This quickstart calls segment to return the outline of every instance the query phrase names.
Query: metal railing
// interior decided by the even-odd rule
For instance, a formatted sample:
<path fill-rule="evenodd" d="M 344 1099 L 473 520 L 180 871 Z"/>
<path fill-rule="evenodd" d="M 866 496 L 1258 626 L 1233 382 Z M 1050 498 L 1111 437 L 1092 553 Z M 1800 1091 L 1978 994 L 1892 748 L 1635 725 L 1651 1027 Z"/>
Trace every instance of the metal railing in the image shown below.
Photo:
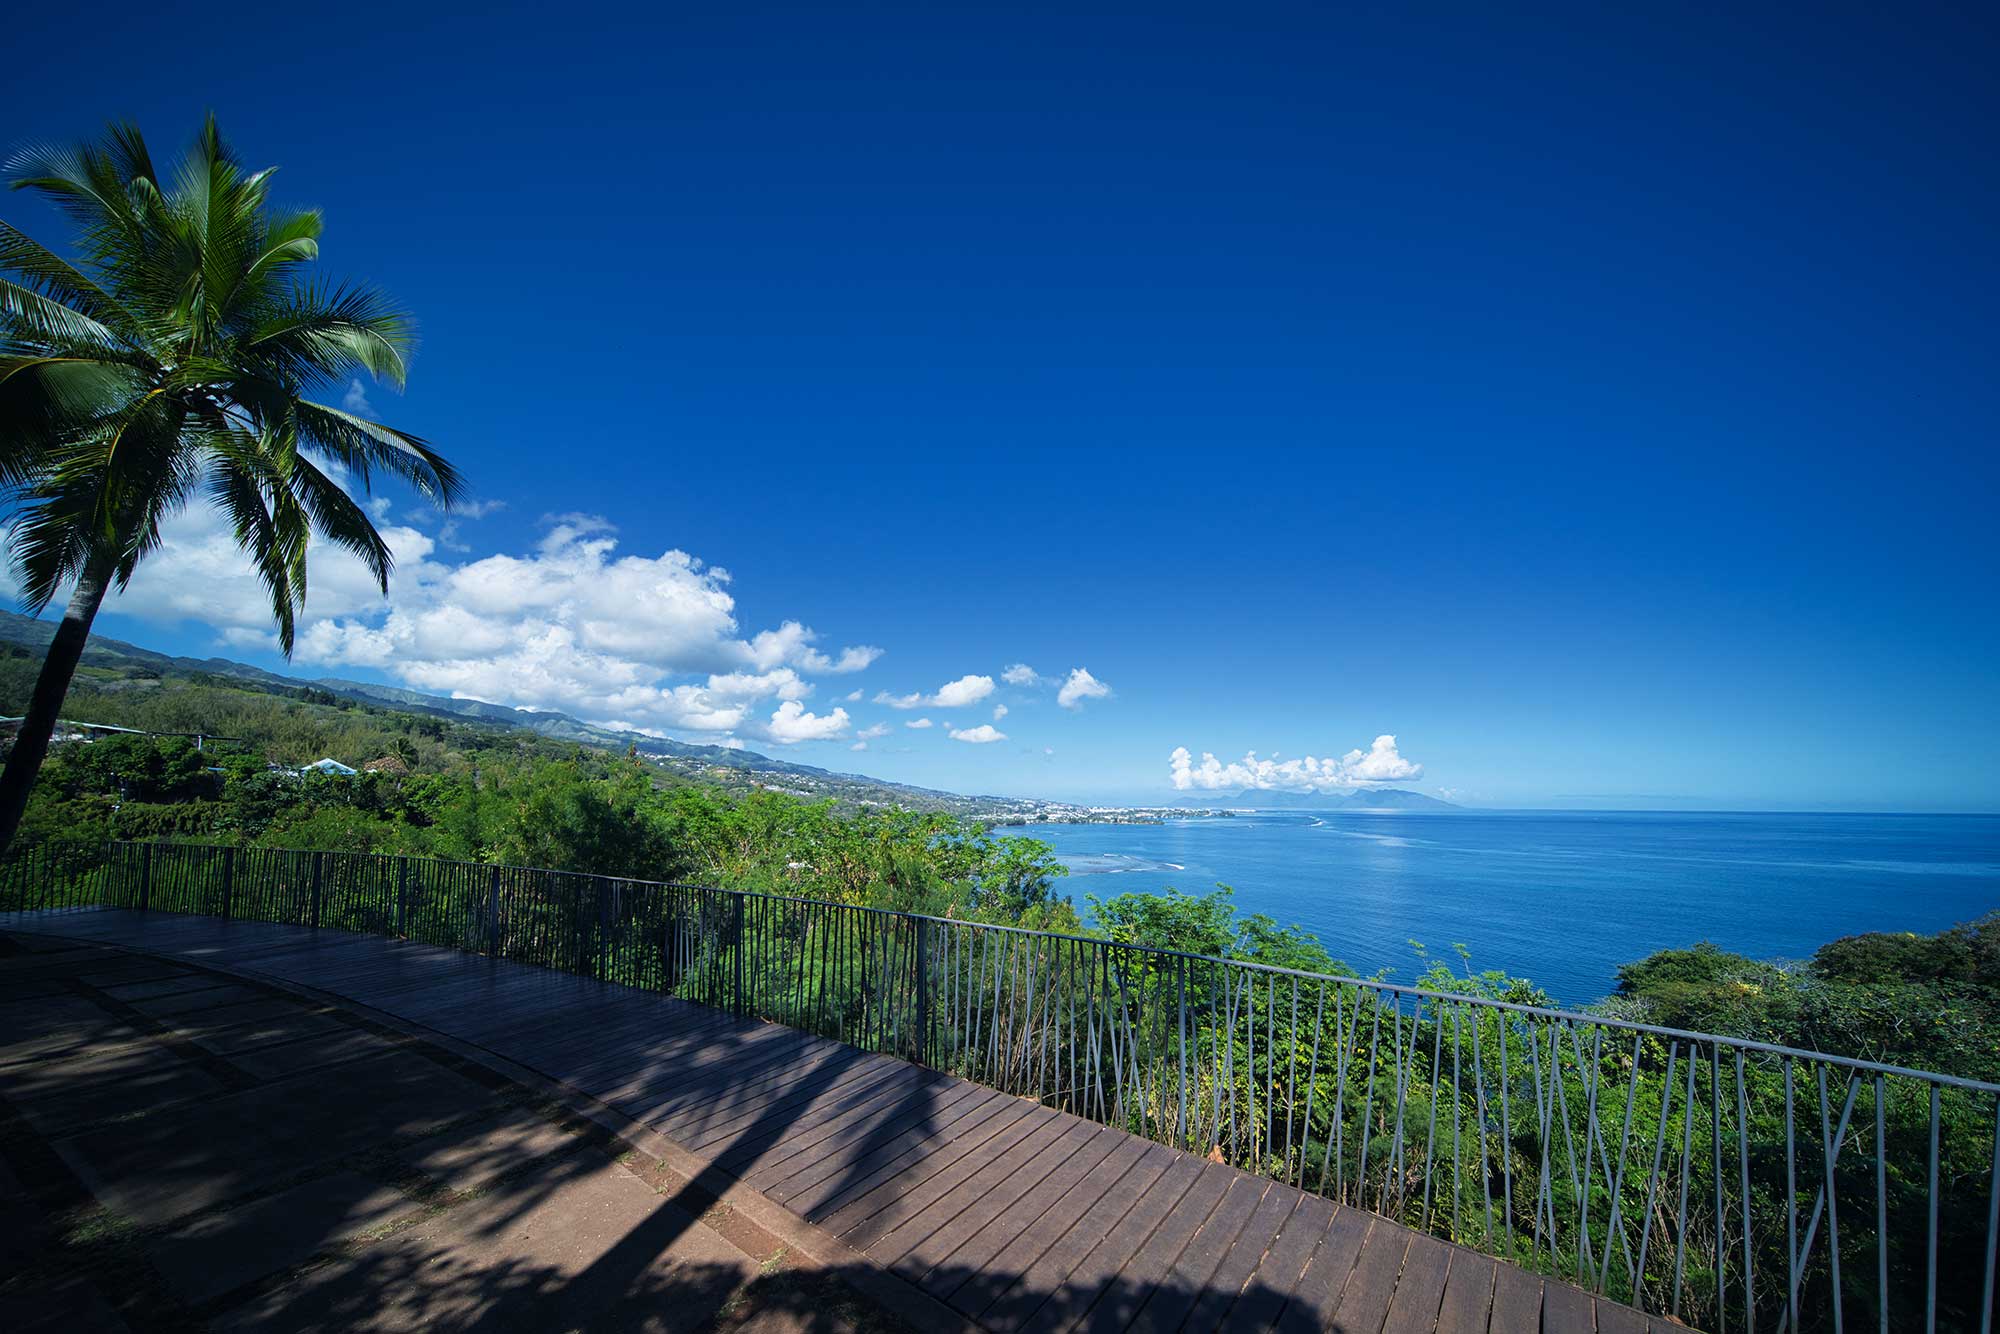
<path fill-rule="evenodd" d="M 912 1060 L 1196 1153 L 1206 1154 L 1710 1331 L 1992 1330 L 2000 1196 L 2000 1084 L 1560 1010 L 980 923 L 696 886 L 411 858 L 159 844 L 112 844 L 90 869 L 52 859 L 36 864 L 68 888 L 0 873 L 0 908 L 84 902 L 395 935 L 667 992 Z"/>

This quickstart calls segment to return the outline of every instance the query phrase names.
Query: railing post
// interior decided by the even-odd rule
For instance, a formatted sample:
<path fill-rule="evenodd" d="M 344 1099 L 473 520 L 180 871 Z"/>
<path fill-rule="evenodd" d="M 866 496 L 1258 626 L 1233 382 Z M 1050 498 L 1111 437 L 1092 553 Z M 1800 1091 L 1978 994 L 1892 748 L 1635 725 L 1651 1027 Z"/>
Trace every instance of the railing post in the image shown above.
<path fill-rule="evenodd" d="M 598 896 L 598 939 L 596 976 L 601 980 L 608 980 L 609 932 L 610 917 L 611 881 L 601 879 L 597 882 Z"/>
<path fill-rule="evenodd" d="M 496 866 L 491 869 L 490 878 L 488 917 L 488 953 L 497 957 L 500 951 L 499 899 L 501 879 L 501 868 Z"/>
<path fill-rule="evenodd" d="M 235 849 L 227 846 L 223 851 L 223 888 L 221 916 L 226 919 L 232 917 Z"/>
<path fill-rule="evenodd" d="M 315 929 L 319 927 L 321 919 L 322 893 L 322 873 L 323 853 L 316 851 L 312 854 L 310 884 L 310 926 Z"/>
<path fill-rule="evenodd" d="M 919 1064 L 930 1066 L 930 981 L 928 923 L 920 919 L 914 919 L 917 936 L 916 965 L 916 1000 L 918 1035 L 917 1060 Z"/>
<path fill-rule="evenodd" d="M 407 899 L 408 857 L 399 855 L 396 894 L 396 911 L 395 922 L 397 935 L 407 937 Z"/>
<path fill-rule="evenodd" d="M 747 948 L 745 929 L 745 895 L 739 892 L 734 897 L 735 964 L 734 969 L 734 1008 L 739 1015 L 747 1012 L 745 989 L 745 952 Z"/>
<path fill-rule="evenodd" d="M 149 911 L 152 874 L 153 845 L 149 842 L 141 845 L 142 855 L 140 894 L 138 907 L 140 911 Z"/>

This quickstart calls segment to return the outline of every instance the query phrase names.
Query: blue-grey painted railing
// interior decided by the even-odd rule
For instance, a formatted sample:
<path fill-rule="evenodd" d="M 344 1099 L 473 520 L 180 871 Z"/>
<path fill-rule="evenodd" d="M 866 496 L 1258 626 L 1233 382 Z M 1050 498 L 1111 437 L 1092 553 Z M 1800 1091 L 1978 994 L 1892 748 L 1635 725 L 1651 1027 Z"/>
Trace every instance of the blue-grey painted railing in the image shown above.
<path fill-rule="evenodd" d="M 397 857 L 119 843 L 66 861 L 28 849 L 0 868 L 0 909 L 94 903 L 396 935 L 665 991 L 900 1056 L 1252 1170 L 1712 1331 L 1991 1330 L 2000 1201 L 2000 1084 L 1596 1016 L 1087 939 L 808 900 L 577 874 Z"/>

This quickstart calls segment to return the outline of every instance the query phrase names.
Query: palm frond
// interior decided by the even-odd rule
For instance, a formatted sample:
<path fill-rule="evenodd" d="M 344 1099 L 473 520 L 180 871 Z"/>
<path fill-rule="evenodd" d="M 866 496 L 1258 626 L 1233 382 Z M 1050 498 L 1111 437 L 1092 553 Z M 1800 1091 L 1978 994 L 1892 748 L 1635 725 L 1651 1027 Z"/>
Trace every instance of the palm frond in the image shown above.
<path fill-rule="evenodd" d="M 270 220 L 261 237 L 261 251 L 249 265 L 239 286 L 253 297 L 262 295 L 264 284 L 273 276 L 295 266 L 313 261 L 318 257 L 318 242 L 323 230 L 323 221 L 319 210 L 306 210 Z"/>
<path fill-rule="evenodd" d="M 217 459 L 210 480 L 210 496 L 230 519 L 237 544 L 251 560 L 270 597 L 282 651 L 289 656 L 293 648 L 297 613 L 304 601 L 303 581 L 305 546 L 302 529 L 282 516 L 296 515 L 296 508 L 281 505 L 274 516 L 257 466 L 225 456 Z"/>
<path fill-rule="evenodd" d="M 422 439 L 327 405 L 301 399 L 297 401 L 297 429 L 302 442 L 317 446 L 355 473 L 365 488 L 378 467 L 401 478 L 447 510 L 463 494 L 464 482 L 457 470 Z"/>
<path fill-rule="evenodd" d="M 18 336 L 62 341 L 66 344 L 89 343 L 112 343 L 117 339 L 110 329 L 91 317 L 20 283 L 0 277 L 0 321 L 5 321 Z"/>
<path fill-rule="evenodd" d="M 241 336 L 245 350 L 271 359 L 306 384 L 338 384 L 362 369 L 399 390 L 403 386 L 414 338 L 413 321 L 375 289 L 354 285 L 331 289 L 305 286 L 278 303 L 276 308 Z"/>
<path fill-rule="evenodd" d="M 12 271 L 26 284 L 41 295 L 63 303 L 97 322 L 117 329 L 122 336 L 131 336 L 135 327 L 130 313 L 123 310 L 112 296 L 75 267 L 4 221 L 0 221 L 0 270 Z"/>
<path fill-rule="evenodd" d="M 140 129 L 132 122 L 115 122 L 108 127 L 106 135 L 107 149 L 120 175 L 128 181 L 137 180 L 157 181 L 157 174 Z"/>
<path fill-rule="evenodd" d="M 112 158 L 91 145 L 76 146 L 45 144 L 26 148 L 9 160 L 7 167 L 14 189 L 27 189 L 42 195 L 78 223 L 87 241 L 105 227 L 119 227 L 132 220 L 130 201 Z"/>
<path fill-rule="evenodd" d="M 394 557 L 368 513 L 304 454 L 298 454 L 293 465 L 292 487 L 321 535 L 360 558 L 386 597 Z"/>

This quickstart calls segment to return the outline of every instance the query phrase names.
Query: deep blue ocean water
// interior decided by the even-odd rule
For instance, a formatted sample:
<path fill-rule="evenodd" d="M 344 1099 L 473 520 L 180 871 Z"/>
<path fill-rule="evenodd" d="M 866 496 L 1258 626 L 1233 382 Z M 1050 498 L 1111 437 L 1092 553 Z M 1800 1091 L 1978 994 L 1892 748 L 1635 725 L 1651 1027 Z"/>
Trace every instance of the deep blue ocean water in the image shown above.
<path fill-rule="evenodd" d="M 1365 975 L 1387 966 L 1396 980 L 1411 980 L 1420 969 L 1411 939 L 1448 958 L 1455 943 L 1470 947 L 1472 965 L 1532 978 L 1563 1004 L 1586 1004 L 1612 991 L 1616 966 L 1659 949 L 1707 940 L 1758 959 L 1798 959 L 1838 936 L 1871 930 L 1934 931 L 2000 907 L 2000 816 L 1729 814 L 1468 811 L 1444 813 L 1263 813 L 1145 825 L 1043 825 L 1012 831 L 1048 841 L 1073 872 L 1060 886 L 1085 910 L 1084 896 L 1173 887 L 1198 894 L 1221 882 L 1234 886 L 1238 907 L 1309 929 L 1338 957 Z"/>

